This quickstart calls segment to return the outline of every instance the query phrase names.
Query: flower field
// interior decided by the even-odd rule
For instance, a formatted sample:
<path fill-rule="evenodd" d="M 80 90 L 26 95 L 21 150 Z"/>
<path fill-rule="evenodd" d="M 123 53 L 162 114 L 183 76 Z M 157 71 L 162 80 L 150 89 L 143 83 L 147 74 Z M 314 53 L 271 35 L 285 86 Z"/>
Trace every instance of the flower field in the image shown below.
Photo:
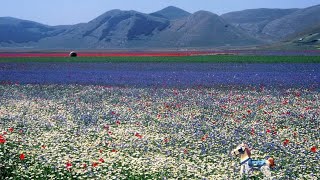
<path fill-rule="evenodd" d="M 278 87 L 293 88 L 302 88 L 315 89 L 319 87 L 320 81 L 320 63 L 208 63 L 190 62 L 185 58 L 187 62 L 95 62 L 72 62 L 8 62 L 0 63 L 0 84 L 68 84 L 99 85 L 133 87 L 180 87 L 188 88 L 197 87 L 219 87 L 220 85 L 235 86 L 250 86 L 259 87 L 261 86 L 273 88 Z M 30 61 L 39 59 L 33 57 Z M 175 60 L 168 57 L 168 61 Z M 189 61 L 196 60 L 198 58 L 193 58 Z M 160 60 L 166 60 L 166 58 L 160 58 Z M 320 60 L 320 56 L 315 60 Z M 312 60 L 314 58 L 306 57 Z M 91 59 L 83 59 L 89 61 Z M 207 57 L 204 59 L 211 59 Z"/>
<path fill-rule="evenodd" d="M 298 88 L 253 88 L 248 86 L 194 87 L 124 87 L 95 85 L 9 84 L 0 84 L 0 176 L 4 179 L 141 179 L 239 179 L 239 160 L 228 153 L 241 142 L 247 142 L 252 149 L 253 158 L 262 159 L 273 156 L 277 167 L 272 172 L 273 179 L 316 179 L 320 177 L 320 155 L 319 151 L 320 141 L 320 94 L 318 89 Z M 259 173 L 255 177 L 261 177 Z"/>

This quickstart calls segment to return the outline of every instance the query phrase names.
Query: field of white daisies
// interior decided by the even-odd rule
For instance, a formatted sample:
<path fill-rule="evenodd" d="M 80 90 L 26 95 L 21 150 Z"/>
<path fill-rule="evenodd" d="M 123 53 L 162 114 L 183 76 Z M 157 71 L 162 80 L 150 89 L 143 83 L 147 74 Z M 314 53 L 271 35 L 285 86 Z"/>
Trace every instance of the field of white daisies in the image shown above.
<path fill-rule="evenodd" d="M 230 155 L 230 151 L 243 141 L 252 148 L 253 159 L 274 158 L 276 166 L 272 171 L 272 179 L 316 179 L 320 177 L 320 155 L 319 151 L 320 141 L 320 92 L 315 90 L 275 88 L 264 89 L 248 87 L 194 88 L 144 88 L 67 85 L 20 85 L 9 84 L 0 86 L 0 179 L 239 179 L 239 159 Z M 261 179 L 261 174 L 256 171 L 256 177 Z"/>

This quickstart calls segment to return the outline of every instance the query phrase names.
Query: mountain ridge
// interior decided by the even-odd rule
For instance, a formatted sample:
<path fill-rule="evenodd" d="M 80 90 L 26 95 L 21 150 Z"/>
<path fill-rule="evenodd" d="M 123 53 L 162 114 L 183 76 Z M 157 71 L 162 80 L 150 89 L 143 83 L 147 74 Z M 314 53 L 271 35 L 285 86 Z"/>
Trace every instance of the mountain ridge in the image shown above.
<path fill-rule="evenodd" d="M 0 17 L 0 47 L 19 47 L 42 48 L 91 48 L 104 49 L 113 48 L 179 48 L 224 47 L 261 46 L 259 45 L 274 43 L 300 33 L 306 32 L 313 27 L 320 26 L 320 17 L 313 17 L 320 12 L 320 5 L 300 9 L 270 9 L 264 8 L 239 11 L 227 13 L 220 16 L 211 12 L 200 10 L 192 14 L 179 8 L 172 6 L 163 9 L 149 14 L 138 12 L 133 10 L 125 11 L 118 9 L 114 9 L 106 12 L 86 23 L 81 23 L 73 25 L 50 26 L 31 21 L 8 17 Z M 292 26 L 297 22 L 301 22 L 304 26 L 298 27 Z M 289 25 L 282 25 L 287 20 Z"/>
<path fill-rule="evenodd" d="M 170 20 L 174 20 L 186 17 L 191 15 L 192 14 L 182 9 L 181 9 L 173 6 L 169 6 L 161 10 L 156 12 L 150 13 L 150 15 L 156 16 L 169 19 Z"/>

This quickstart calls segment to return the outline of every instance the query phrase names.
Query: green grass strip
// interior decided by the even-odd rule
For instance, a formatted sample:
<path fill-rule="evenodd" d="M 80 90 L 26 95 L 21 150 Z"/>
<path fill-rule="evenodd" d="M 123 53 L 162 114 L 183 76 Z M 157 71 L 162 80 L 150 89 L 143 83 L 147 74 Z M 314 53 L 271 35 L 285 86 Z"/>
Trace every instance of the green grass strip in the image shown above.
<path fill-rule="evenodd" d="M 241 56 L 219 55 L 213 56 L 198 56 L 176 57 L 79 57 L 75 58 L 63 57 L 47 57 L 49 58 L 41 57 L 19 58 L 0 58 L 0 62 L 23 62 L 21 63 L 30 62 L 81 62 L 85 63 L 100 62 L 115 62 L 113 63 L 122 62 L 164 62 L 162 63 L 176 62 L 187 63 L 185 62 L 196 63 L 320 63 L 320 56 Z"/>

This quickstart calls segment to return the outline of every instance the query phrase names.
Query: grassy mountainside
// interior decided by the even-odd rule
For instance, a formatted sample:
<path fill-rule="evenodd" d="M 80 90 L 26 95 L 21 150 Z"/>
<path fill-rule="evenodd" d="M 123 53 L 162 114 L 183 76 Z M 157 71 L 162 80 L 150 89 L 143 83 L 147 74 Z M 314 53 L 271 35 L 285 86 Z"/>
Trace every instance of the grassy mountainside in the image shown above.
<path fill-rule="evenodd" d="M 170 46 L 179 47 L 208 47 L 225 46 L 246 45 L 259 44 L 260 42 L 254 38 L 251 37 L 242 31 L 230 25 L 217 15 L 210 12 L 204 11 L 199 11 L 185 18 L 181 19 L 171 22 L 170 26 L 160 33 L 153 38 L 154 42 L 156 43 L 160 42 L 164 47 L 169 44 Z"/>
<path fill-rule="evenodd" d="M 316 6 L 314 6 L 296 11 L 288 15 L 282 17 L 271 22 L 265 26 L 262 32 L 273 37 L 277 38 L 284 39 L 289 36 L 297 33 L 305 31 L 306 29 L 310 29 L 317 25 L 320 25 L 320 5 Z"/>
<path fill-rule="evenodd" d="M 87 23 L 65 26 L 49 26 L 30 21 L 22 20 L 8 17 L 0 18 L 0 47 L 3 49 L 9 48 L 14 49 L 24 48 L 33 49 L 149 49 L 166 48 L 170 49 L 189 48 L 233 48 L 254 47 L 270 43 L 283 44 L 281 41 L 286 40 L 286 43 L 296 41 L 296 35 L 303 37 L 311 33 L 305 33 L 320 25 L 320 5 L 302 9 L 255 9 L 229 13 L 219 16 L 213 13 L 205 11 L 199 11 L 191 14 L 181 9 L 171 6 L 156 12 L 148 14 L 132 11 L 112 10 L 107 12 Z M 303 46 L 309 48 L 318 46 L 316 39 L 312 39 L 313 46 Z"/>
<path fill-rule="evenodd" d="M 271 36 L 264 33 L 263 32 L 263 28 L 271 22 L 282 17 L 290 14 L 298 10 L 299 9 L 270 9 L 262 8 L 260 9 L 252 9 L 240 11 L 232 12 L 221 15 L 221 17 L 225 19 L 226 21 L 239 28 L 247 32 L 255 37 L 262 39 L 271 38 Z"/>
<path fill-rule="evenodd" d="M 39 41 L 38 47 L 48 47 L 61 46 L 69 48 L 75 47 L 78 48 L 139 48 L 192 47 L 206 47 L 225 46 L 258 44 L 260 42 L 234 27 L 230 25 L 217 15 L 210 12 L 202 11 L 197 12 L 191 15 L 170 21 L 169 19 L 155 16 L 134 11 L 130 11 L 112 10 L 87 23 L 75 25 L 65 31 L 57 36 L 45 38 Z"/>
<path fill-rule="evenodd" d="M 191 15 L 192 14 L 188 12 L 183 10 L 183 9 L 178 8 L 173 6 L 168 6 L 170 7 L 167 7 L 161 10 L 150 14 L 150 15 L 159 17 L 166 18 L 170 20 L 174 20 L 183 18 Z"/>
<path fill-rule="evenodd" d="M 43 46 L 47 46 L 49 47 L 64 40 L 65 40 L 64 45 L 66 47 L 91 48 L 106 48 L 119 47 L 119 48 L 127 46 L 128 41 L 138 40 L 145 41 L 151 36 L 155 33 L 162 30 L 168 26 L 169 22 L 167 19 L 155 17 L 150 15 L 145 14 L 134 11 L 129 11 L 114 10 L 106 12 L 106 13 L 87 23 L 77 25 L 70 28 L 65 32 L 56 37 L 44 39 L 39 43 Z"/>
<path fill-rule="evenodd" d="M 0 17 L 0 43 L 21 43 L 36 42 L 46 37 L 55 36 L 63 32 L 65 30 L 60 26 L 54 27 L 41 24 L 36 22 L 24 20 L 8 17 Z"/>

